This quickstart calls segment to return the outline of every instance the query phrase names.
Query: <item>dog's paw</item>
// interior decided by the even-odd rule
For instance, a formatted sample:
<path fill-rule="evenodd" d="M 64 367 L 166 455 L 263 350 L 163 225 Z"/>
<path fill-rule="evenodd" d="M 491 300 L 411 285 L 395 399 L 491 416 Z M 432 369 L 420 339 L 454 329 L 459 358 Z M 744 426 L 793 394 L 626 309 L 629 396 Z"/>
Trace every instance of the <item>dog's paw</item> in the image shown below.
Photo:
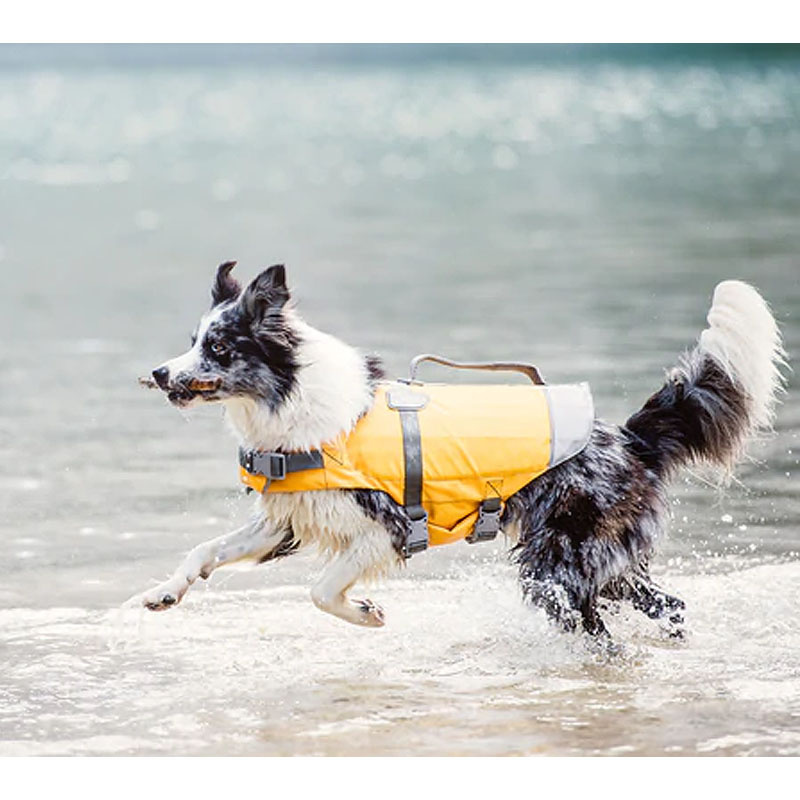
<path fill-rule="evenodd" d="M 178 604 L 185 593 L 187 586 L 182 591 L 170 584 L 163 584 L 147 592 L 142 597 L 142 605 L 149 610 L 154 611 L 162 611 L 172 607 Z"/>
<path fill-rule="evenodd" d="M 381 627 L 385 625 L 385 616 L 382 608 L 371 601 L 372 600 L 365 600 L 355 601 L 361 615 L 360 624 L 371 627 Z"/>
<path fill-rule="evenodd" d="M 668 638 L 675 640 L 683 640 L 686 635 L 684 625 L 684 616 L 680 612 L 676 612 L 669 617 L 666 623 L 662 625 L 662 629 Z"/>

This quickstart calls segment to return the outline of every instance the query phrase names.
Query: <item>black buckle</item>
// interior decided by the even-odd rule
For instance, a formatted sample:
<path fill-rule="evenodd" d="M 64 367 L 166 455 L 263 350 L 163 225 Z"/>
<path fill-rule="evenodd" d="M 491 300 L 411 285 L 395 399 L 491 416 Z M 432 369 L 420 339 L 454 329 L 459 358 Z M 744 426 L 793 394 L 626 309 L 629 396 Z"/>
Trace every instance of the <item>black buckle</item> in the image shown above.
<path fill-rule="evenodd" d="M 285 479 L 287 472 L 287 460 L 285 454 L 273 452 L 259 452 L 257 451 L 252 454 L 251 462 L 253 467 L 252 471 L 257 474 L 261 474 L 271 480 L 280 480 Z"/>
<path fill-rule="evenodd" d="M 268 477 L 273 480 L 280 480 L 285 479 L 287 472 L 287 460 L 285 455 L 280 453 L 269 453 L 269 468 Z"/>
<path fill-rule="evenodd" d="M 490 498 L 482 502 L 479 507 L 478 517 L 471 533 L 465 538 L 467 542 L 471 544 L 494 540 L 496 537 L 500 527 L 501 505 L 499 498 Z"/>
<path fill-rule="evenodd" d="M 415 518 L 410 516 L 410 529 L 404 545 L 403 553 L 405 558 L 408 558 L 415 553 L 421 552 L 427 549 L 429 542 L 428 519 L 428 515 L 423 509 L 422 516 Z"/>
<path fill-rule="evenodd" d="M 287 472 L 287 458 L 285 454 L 276 452 L 248 451 L 240 450 L 240 464 L 249 472 L 253 474 L 263 475 L 270 480 L 280 480 L 285 479 Z"/>

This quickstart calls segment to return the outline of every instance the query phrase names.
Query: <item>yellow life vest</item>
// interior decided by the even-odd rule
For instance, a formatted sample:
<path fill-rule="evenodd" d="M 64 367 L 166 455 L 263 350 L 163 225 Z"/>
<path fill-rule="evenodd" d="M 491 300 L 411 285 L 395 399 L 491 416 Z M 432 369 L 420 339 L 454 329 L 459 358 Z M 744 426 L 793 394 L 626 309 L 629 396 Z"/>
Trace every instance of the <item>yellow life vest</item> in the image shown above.
<path fill-rule="evenodd" d="M 385 492 L 414 516 L 412 505 L 424 516 L 428 545 L 442 545 L 470 537 L 484 510 L 498 520 L 506 500 L 545 471 L 581 451 L 588 441 L 595 416 L 588 384 L 556 386 L 407 384 L 398 382 L 379 384 L 372 409 L 360 419 L 352 431 L 310 454 L 288 454 L 241 451 L 240 480 L 247 486 L 263 494 L 338 489 L 367 489 Z M 421 483 L 414 498 L 414 479 Z"/>

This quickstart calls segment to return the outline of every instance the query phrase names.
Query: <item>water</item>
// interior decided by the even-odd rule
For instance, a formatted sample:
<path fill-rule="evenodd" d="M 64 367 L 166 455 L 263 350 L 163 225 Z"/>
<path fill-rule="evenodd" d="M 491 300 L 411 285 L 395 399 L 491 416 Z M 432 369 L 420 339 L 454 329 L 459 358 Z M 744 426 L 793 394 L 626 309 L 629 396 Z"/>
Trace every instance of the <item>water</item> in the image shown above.
<path fill-rule="evenodd" d="M 166 574 L 192 545 L 241 523 L 250 509 L 236 485 L 234 446 L 213 408 L 183 417 L 137 385 L 135 378 L 186 347 L 219 261 L 238 257 L 242 276 L 282 260 L 309 321 L 384 357 L 391 373 L 402 374 L 415 352 L 535 361 L 551 381 L 590 380 L 600 415 L 619 422 L 642 402 L 701 328 L 714 283 L 730 276 L 752 281 L 772 303 L 792 354 L 800 347 L 800 65 L 792 59 L 606 60 L 367 60 L 281 64 L 255 58 L 220 64 L 204 53 L 188 62 L 166 63 L 142 53 L 126 62 L 11 59 L 0 72 L 0 270 L 2 275 L 0 433 L 0 754 L 800 754 L 800 535 L 800 406 L 793 374 L 773 437 L 757 444 L 734 485 L 719 493 L 699 474 L 686 474 L 674 485 L 673 521 L 653 568 L 659 582 L 687 600 L 689 637 L 675 644 L 651 622 L 623 611 L 607 621 L 624 652 L 609 660 L 551 629 L 539 613 L 523 607 L 501 545 L 453 546 L 414 557 L 403 574 L 368 591 L 387 611 L 388 625 L 380 631 L 354 629 L 315 610 L 307 593 L 321 565 L 312 553 L 260 568 L 221 571 L 169 613 L 152 616 L 122 603 Z"/>

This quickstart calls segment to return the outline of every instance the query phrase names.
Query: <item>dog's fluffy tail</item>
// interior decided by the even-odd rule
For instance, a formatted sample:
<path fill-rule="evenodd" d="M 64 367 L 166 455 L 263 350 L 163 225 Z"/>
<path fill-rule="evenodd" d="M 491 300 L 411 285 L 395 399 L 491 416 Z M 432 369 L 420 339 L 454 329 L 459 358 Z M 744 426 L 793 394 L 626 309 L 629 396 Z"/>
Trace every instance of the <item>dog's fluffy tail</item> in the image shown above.
<path fill-rule="evenodd" d="M 749 436 L 771 428 L 777 396 L 784 382 L 779 368 L 786 363 L 777 325 L 765 301 L 752 286 L 731 279 L 716 286 L 708 317 L 709 327 L 702 332 L 697 345 L 668 375 L 665 383 L 625 425 L 632 436 L 632 446 L 648 467 L 664 478 L 681 465 L 699 461 L 709 462 L 729 472 L 742 454 Z"/>

